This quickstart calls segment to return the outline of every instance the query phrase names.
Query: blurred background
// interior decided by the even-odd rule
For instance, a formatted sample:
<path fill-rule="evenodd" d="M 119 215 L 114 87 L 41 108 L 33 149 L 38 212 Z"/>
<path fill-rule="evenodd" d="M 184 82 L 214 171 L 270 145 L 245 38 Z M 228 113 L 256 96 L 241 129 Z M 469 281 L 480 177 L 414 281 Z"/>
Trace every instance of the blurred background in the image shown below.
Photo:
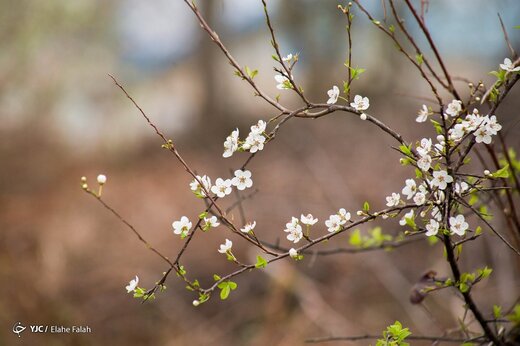
<path fill-rule="evenodd" d="M 242 81 L 233 75 L 233 70 L 200 28 L 189 8 L 180 0 L 58 1 L 0 0 L 0 277 L 4 291 L 0 296 L 0 345 L 65 345 L 295 345 L 317 336 L 378 333 L 398 319 L 415 334 L 438 334 L 456 326 L 464 308 L 459 298 L 447 290 L 430 296 L 421 307 L 409 304 L 409 290 L 426 271 L 434 269 L 442 276 L 450 275 L 440 247 L 421 242 L 394 251 L 323 257 L 306 256 L 304 262 L 282 261 L 263 270 L 237 277 L 238 288 L 225 303 L 216 298 L 195 309 L 191 303 L 195 298 L 173 274 L 166 283 L 169 288 L 152 302 L 141 304 L 125 292 L 125 286 L 136 273 L 143 287 L 151 287 L 167 268 L 135 236 L 80 188 L 80 176 L 87 176 L 92 187 L 99 172 L 108 175 L 103 197 L 161 251 L 172 258 L 183 242 L 172 234 L 171 222 L 187 214 L 193 221 L 205 206 L 189 191 L 190 178 L 178 164 L 106 74 L 114 74 L 198 173 L 225 177 L 245 160 L 245 153 L 222 159 L 224 138 L 236 127 L 246 134 L 251 123 L 277 115 Z M 341 207 L 355 213 L 366 199 L 376 210 L 385 206 L 384 197 L 402 188 L 404 179 L 414 173 L 400 166 L 392 141 L 371 125 L 347 114 L 336 114 L 316 120 L 291 120 L 281 130 L 278 136 L 250 165 L 257 194 L 243 203 L 247 219 L 257 221 L 256 235 L 267 241 L 288 245 L 283 230 L 290 217 L 311 212 L 322 221 Z M 519 1 L 437 0 L 429 6 L 426 20 L 452 74 L 489 85 L 494 79 L 489 74 L 509 55 L 496 13 L 501 13 L 514 47 L 520 51 Z M 294 74 L 312 100 L 326 102 L 326 91 L 346 79 L 346 22 L 335 1 L 272 1 L 268 3 L 283 52 L 301 54 Z M 434 135 L 431 126 L 415 124 L 416 113 L 429 95 L 427 85 L 382 34 L 356 9 L 353 32 L 353 65 L 367 69 L 352 91 L 370 97 L 371 112 L 411 141 Z M 202 12 L 240 63 L 260 71 L 255 81 L 273 97 L 280 93 L 283 104 L 296 107 L 298 100 L 289 92 L 276 90 L 271 49 L 260 2 L 255 0 L 198 1 Z M 495 270 L 490 280 L 479 285 L 474 294 L 488 314 L 493 304 L 510 307 L 520 290 L 519 263 L 491 233 L 467 246 L 460 263 L 465 272 L 487 265 Z M 190 276 L 208 286 L 214 273 L 225 274 L 234 269 L 216 250 L 226 237 L 234 240 L 235 254 L 245 262 L 253 261 L 256 254 L 237 238 L 220 228 L 195 239 L 183 262 Z M 19 339 L 11 330 L 17 320 L 24 324 L 89 325 L 92 334 L 37 335 L 26 332 Z M 518 111 L 520 91 L 515 88 L 496 116 L 508 131 L 506 142 L 519 149 Z M 382 21 L 384 16 L 380 1 L 365 1 L 367 7 Z M 395 220 L 381 224 L 385 233 L 396 234 L 401 230 Z M 348 246 L 348 237 L 342 235 L 322 247 Z M 410 24 L 422 47 L 428 47 L 415 26 Z M 461 94 L 468 95 L 466 82 L 456 82 Z M 403 7 L 402 17 L 412 19 Z"/>

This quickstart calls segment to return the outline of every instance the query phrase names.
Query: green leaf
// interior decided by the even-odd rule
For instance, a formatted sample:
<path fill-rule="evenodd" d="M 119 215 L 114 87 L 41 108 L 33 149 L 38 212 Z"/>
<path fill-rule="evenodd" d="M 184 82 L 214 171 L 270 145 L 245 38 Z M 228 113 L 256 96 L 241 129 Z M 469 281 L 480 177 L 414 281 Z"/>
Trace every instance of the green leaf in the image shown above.
<path fill-rule="evenodd" d="M 231 290 L 235 290 L 237 288 L 237 284 L 236 283 L 232 281 L 228 281 L 228 284 L 231 289 Z"/>
<path fill-rule="evenodd" d="M 357 247 L 361 247 L 362 245 L 362 238 L 361 233 L 359 229 L 355 229 L 351 234 L 349 238 L 349 243 L 353 246 Z"/>
<path fill-rule="evenodd" d="M 430 121 L 433 125 L 435 129 L 437 134 L 443 134 L 444 131 L 443 130 L 442 125 L 438 122 L 432 119 L 430 119 Z"/>
<path fill-rule="evenodd" d="M 419 66 L 423 64 L 424 60 L 423 59 L 423 55 L 421 54 L 417 54 L 415 58 L 417 63 Z"/>
<path fill-rule="evenodd" d="M 488 74 L 495 75 L 493 76 L 497 77 L 498 81 L 502 82 L 506 81 L 505 80 L 506 71 L 501 69 L 498 71 L 492 71 Z"/>
<path fill-rule="evenodd" d="M 512 313 L 506 316 L 507 319 L 516 325 L 520 325 L 520 304 L 516 304 Z"/>
<path fill-rule="evenodd" d="M 509 164 L 506 164 L 505 166 L 490 175 L 494 178 L 508 178 L 509 176 Z"/>
<path fill-rule="evenodd" d="M 501 306 L 495 305 L 493 307 L 493 315 L 495 319 L 499 319 L 502 315 L 502 310 Z"/>
<path fill-rule="evenodd" d="M 256 268 L 265 268 L 267 264 L 267 261 L 262 257 L 258 255 L 257 257 L 257 261 L 255 265 Z"/>
<path fill-rule="evenodd" d="M 343 92 L 344 94 L 348 94 L 350 90 L 350 86 L 349 82 L 345 81 L 343 81 Z"/>
<path fill-rule="evenodd" d="M 469 291 L 469 286 L 465 283 L 461 283 L 460 282 L 459 287 L 460 292 L 464 293 Z"/>
<path fill-rule="evenodd" d="M 219 281 L 221 278 L 219 275 L 215 274 L 213 276 L 214 281 Z"/>
<path fill-rule="evenodd" d="M 411 143 L 409 146 L 401 145 L 399 147 L 400 151 L 407 156 L 412 156 L 411 147 Z"/>
<path fill-rule="evenodd" d="M 370 206 L 368 202 L 366 200 L 363 205 L 363 210 L 366 212 L 368 212 L 370 208 Z"/>
<path fill-rule="evenodd" d="M 353 80 L 357 80 L 361 74 L 365 72 L 365 69 L 361 68 L 355 68 L 349 67 L 349 66 L 345 64 L 346 67 L 350 69 L 351 73 L 351 79 Z"/>
<path fill-rule="evenodd" d="M 220 297 L 222 301 L 227 299 L 229 295 L 231 290 L 230 289 L 229 285 L 226 284 L 225 286 L 221 287 Z"/>

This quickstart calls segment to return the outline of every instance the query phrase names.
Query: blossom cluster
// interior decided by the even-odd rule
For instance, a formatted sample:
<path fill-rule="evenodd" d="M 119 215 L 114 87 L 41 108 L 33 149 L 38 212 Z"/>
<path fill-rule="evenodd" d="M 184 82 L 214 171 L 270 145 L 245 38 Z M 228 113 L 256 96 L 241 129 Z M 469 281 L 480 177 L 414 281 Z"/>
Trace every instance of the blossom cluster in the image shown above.
<path fill-rule="evenodd" d="M 464 120 L 460 120 L 448 131 L 449 139 L 454 142 L 459 142 L 463 139 L 465 135 L 472 133 L 475 137 L 475 141 L 478 143 L 490 144 L 492 140 L 492 136 L 497 134 L 501 130 L 502 126 L 498 123 L 495 115 L 487 116 L 489 115 L 481 116 L 476 108 L 471 114 L 467 114 Z"/>
<path fill-rule="evenodd" d="M 235 129 L 226 139 L 224 143 L 224 150 L 223 157 L 226 158 L 230 157 L 237 151 L 248 151 L 252 153 L 263 150 L 266 139 L 265 131 L 266 129 L 266 122 L 262 120 L 258 120 L 257 124 L 251 126 L 251 131 L 250 132 L 244 141 L 240 141 L 239 136 L 239 130 Z"/>

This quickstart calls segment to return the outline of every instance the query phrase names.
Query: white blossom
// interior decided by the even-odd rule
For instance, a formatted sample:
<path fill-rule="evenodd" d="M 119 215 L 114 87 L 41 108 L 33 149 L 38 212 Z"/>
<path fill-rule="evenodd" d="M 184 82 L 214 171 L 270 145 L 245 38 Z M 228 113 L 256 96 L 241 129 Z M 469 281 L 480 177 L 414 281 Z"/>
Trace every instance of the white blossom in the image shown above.
<path fill-rule="evenodd" d="M 470 132 L 475 130 L 483 123 L 485 119 L 478 114 L 478 109 L 476 113 L 475 114 L 475 109 L 472 114 L 467 115 L 463 124 L 466 130 L 466 131 Z"/>
<path fill-rule="evenodd" d="M 433 186 L 437 186 L 438 188 L 442 190 L 446 189 L 448 183 L 454 182 L 453 181 L 453 177 L 452 177 L 444 170 L 440 170 L 438 171 L 434 171 L 433 174 L 433 178 L 431 181 L 431 185 Z"/>
<path fill-rule="evenodd" d="M 402 194 L 406 195 L 407 199 L 411 199 L 415 193 L 417 189 L 416 186 L 416 182 L 412 179 L 406 179 L 405 183 L 405 187 L 402 190 Z"/>
<path fill-rule="evenodd" d="M 298 253 L 296 249 L 292 248 L 289 251 L 289 253 L 290 257 L 294 259 L 298 257 Z"/>
<path fill-rule="evenodd" d="M 414 210 L 412 209 L 402 217 L 402 218 L 399 222 L 399 223 L 401 226 L 405 226 L 407 224 L 406 219 L 413 219 L 414 215 Z"/>
<path fill-rule="evenodd" d="M 427 236 L 433 236 L 437 234 L 439 229 L 439 221 L 438 223 L 435 219 L 431 219 L 427 225 L 426 223 L 426 228 L 427 232 L 424 234 Z"/>
<path fill-rule="evenodd" d="M 431 150 L 432 145 L 432 141 L 431 138 L 422 138 L 420 144 L 417 148 L 417 151 L 420 156 L 423 156 L 428 155 Z"/>
<path fill-rule="evenodd" d="M 241 170 L 236 170 L 234 173 L 235 177 L 231 180 L 232 184 L 237 187 L 238 190 L 244 190 L 244 189 L 252 187 L 253 183 L 253 182 L 251 178 L 251 172 L 248 170 L 243 171 Z"/>
<path fill-rule="evenodd" d="M 267 124 L 265 121 L 261 120 L 260 119 L 257 123 L 257 124 L 251 126 L 251 133 L 256 134 L 261 134 L 265 131 Z"/>
<path fill-rule="evenodd" d="M 461 124 L 457 124 L 452 128 L 448 131 L 449 137 L 449 139 L 455 142 L 459 142 L 464 137 L 465 133 L 465 129 L 464 124 L 460 123 Z"/>
<path fill-rule="evenodd" d="M 335 85 L 331 89 L 327 91 L 327 94 L 329 98 L 327 102 L 327 104 L 331 105 L 336 103 L 338 99 L 340 92 L 339 88 Z"/>
<path fill-rule="evenodd" d="M 212 227 L 213 228 L 214 228 L 220 225 L 216 216 L 212 216 L 209 218 L 204 218 L 205 225 L 208 229 Z"/>
<path fill-rule="evenodd" d="M 282 75 L 275 75 L 274 77 L 277 83 L 278 83 L 276 87 L 281 90 L 287 89 L 291 89 L 291 85 L 289 79 L 286 77 Z"/>
<path fill-rule="evenodd" d="M 488 118 L 487 123 L 486 121 L 485 126 L 488 131 L 491 135 L 496 135 L 502 128 L 502 127 L 497 121 L 496 116 L 492 115 L 492 116 Z"/>
<path fill-rule="evenodd" d="M 464 235 L 469 226 L 464 217 L 461 213 L 455 217 L 450 217 L 449 222 L 450 220 L 450 230 L 452 234 L 456 234 L 460 236 Z"/>
<path fill-rule="evenodd" d="M 448 115 L 452 116 L 450 117 L 455 117 L 461 112 L 462 108 L 462 101 L 458 100 L 454 100 L 449 104 L 448 105 L 446 111 L 445 109 L 445 114 Z"/>
<path fill-rule="evenodd" d="M 348 213 L 344 208 L 340 208 L 342 209 L 339 209 L 338 214 L 340 218 L 341 222 L 341 225 L 345 224 L 345 223 L 351 219 L 351 215 L 349 211 Z"/>
<path fill-rule="evenodd" d="M 360 119 L 363 120 L 367 120 L 367 114 L 363 113 L 360 114 Z"/>
<path fill-rule="evenodd" d="M 221 178 L 217 178 L 213 187 L 212 185 L 211 191 L 216 194 L 219 198 L 222 198 L 230 194 L 232 190 L 231 186 L 233 182 L 229 179 L 224 180 Z"/>
<path fill-rule="evenodd" d="M 299 223 L 299 219 L 295 217 L 291 217 L 291 221 L 287 223 L 286 224 L 286 228 L 295 228 Z"/>
<path fill-rule="evenodd" d="M 455 185 L 455 193 L 459 195 L 460 195 L 468 190 L 469 188 L 468 184 L 466 182 L 462 181 L 461 183 L 457 182 Z"/>
<path fill-rule="evenodd" d="M 512 61 L 508 58 L 505 58 L 503 64 L 500 64 L 500 68 L 508 72 L 516 72 L 520 71 L 520 66 L 516 67 L 514 67 L 514 65 Z"/>
<path fill-rule="evenodd" d="M 369 101 L 368 97 L 363 97 L 359 95 L 356 95 L 354 98 L 354 102 L 350 103 L 351 104 L 349 105 L 358 111 L 363 111 L 368 109 L 369 107 Z"/>
<path fill-rule="evenodd" d="M 126 287 L 127 293 L 130 293 L 134 291 L 137 287 L 139 280 L 138 276 L 135 276 L 135 278 L 131 280 L 127 286 Z"/>
<path fill-rule="evenodd" d="M 344 223 L 339 215 L 335 214 L 334 215 L 330 215 L 329 219 L 325 221 L 325 224 L 328 229 L 328 232 L 332 233 L 340 230 L 341 227 Z"/>
<path fill-rule="evenodd" d="M 400 202 L 400 194 L 398 193 L 392 193 L 392 195 L 386 197 L 386 201 L 387 201 L 386 205 L 389 207 L 397 206 Z"/>
<path fill-rule="evenodd" d="M 226 239 L 224 244 L 221 244 L 219 250 L 218 248 L 218 252 L 224 254 L 231 250 L 232 246 L 233 245 L 231 240 L 227 239 Z"/>
<path fill-rule="evenodd" d="M 421 170 L 426 172 L 427 171 L 431 168 L 432 159 L 430 155 L 423 155 L 418 161 L 417 159 L 417 164 L 418 166 Z"/>
<path fill-rule="evenodd" d="M 255 227 L 256 225 L 256 221 L 251 222 L 247 223 L 244 227 L 239 230 L 244 233 L 248 233 L 252 231 Z"/>
<path fill-rule="evenodd" d="M 284 231 L 284 232 L 288 233 L 287 238 L 288 240 L 294 242 L 292 243 L 296 243 L 298 242 L 302 239 L 303 235 L 302 227 L 301 226 L 298 222 L 299 222 L 297 218 L 293 217 L 292 216 L 292 221 L 286 224 L 286 228 L 287 227 Z"/>
<path fill-rule="evenodd" d="M 251 132 L 246 139 L 244 145 L 243 143 L 243 148 L 247 150 L 251 153 L 255 153 L 255 152 L 263 150 L 265 141 L 265 137 L 262 134 Z"/>
<path fill-rule="evenodd" d="M 416 122 L 422 123 L 420 122 L 425 122 L 430 114 L 430 113 L 426 105 L 423 105 L 421 109 L 419 110 L 418 115 L 416 119 Z"/>
<path fill-rule="evenodd" d="M 492 140 L 491 134 L 489 130 L 484 126 L 480 126 L 474 133 L 475 139 L 477 143 L 481 143 L 490 144 Z"/>
<path fill-rule="evenodd" d="M 239 130 L 235 129 L 226 139 L 224 143 L 224 150 L 223 157 L 226 158 L 231 157 L 235 151 L 236 152 L 238 149 L 238 144 Z"/>
<path fill-rule="evenodd" d="M 172 223 L 173 233 L 179 235 L 186 236 L 190 230 L 192 226 L 192 224 L 189 219 L 185 216 L 182 216 L 180 220 L 179 221 L 175 221 Z"/>
<path fill-rule="evenodd" d="M 293 58 L 293 54 L 288 54 L 287 56 L 283 57 L 282 58 L 283 61 L 286 62 L 290 62 Z"/>
<path fill-rule="evenodd" d="M 414 197 L 413 199 L 414 203 L 418 206 L 423 205 L 426 201 L 426 196 L 425 194 L 421 192 L 417 192 Z"/>
<path fill-rule="evenodd" d="M 306 225 L 311 226 L 317 223 L 318 219 L 313 217 L 313 215 L 311 214 L 304 215 L 302 214 L 300 218 L 301 222 L 302 223 Z"/>
<path fill-rule="evenodd" d="M 205 175 L 201 176 L 197 175 L 196 178 L 198 179 L 193 179 L 191 183 L 190 184 L 190 188 L 195 194 L 199 194 L 204 197 L 206 197 L 206 190 L 207 192 L 211 191 L 211 186 L 212 188 L 210 176 L 209 177 Z M 200 183 L 199 185 L 199 181 L 202 182 L 204 189 L 202 189 Z"/>

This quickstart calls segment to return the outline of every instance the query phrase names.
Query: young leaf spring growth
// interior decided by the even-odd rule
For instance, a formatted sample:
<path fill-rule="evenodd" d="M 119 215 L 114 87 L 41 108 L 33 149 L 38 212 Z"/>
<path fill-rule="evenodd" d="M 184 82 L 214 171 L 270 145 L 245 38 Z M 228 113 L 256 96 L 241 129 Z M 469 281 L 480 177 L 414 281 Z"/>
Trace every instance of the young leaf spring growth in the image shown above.
<path fill-rule="evenodd" d="M 179 221 L 175 221 L 172 223 L 173 231 L 174 234 L 180 235 L 183 237 L 187 236 L 192 226 L 192 224 L 189 219 L 185 216 L 182 216 L 180 220 Z"/>
<path fill-rule="evenodd" d="M 368 109 L 369 107 L 369 101 L 368 97 L 363 97 L 359 95 L 356 95 L 354 98 L 354 102 L 350 103 L 350 106 L 357 110 L 358 111 L 363 111 Z"/>
<path fill-rule="evenodd" d="M 251 178 L 251 172 L 248 170 L 243 171 L 241 170 L 236 170 L 234 173 L 235 177 L 231 180 L 232 184 L 237 187 L 238 190 L 244 190 L 244 189 L 252 187 L 253 183 L 253 182 Z"/>
<path fill-rule="evenodd" d="M 520 66 L 516 67 L 514 67 L 514 65 L 512 61 L 508 58 L 505 58 L 503 64 L 500 64 L 500 68 L 508 72 L 516 72 L 520 71 Z"/>
<path fill-rule="evenodd" d="M 251 222 L 247 223 L 244 227 L 239 230 L 244 233 L 248 233 L 254 230 L 254 229 L 256 225 L 256 221 Z"/>
<path fill-rule="evenodd" d="M 127 293 L 130 293 L 134 291 L 137 287 L 139 280 L 138 276 L 135 276 L 135 278 L 131 280 L 127 286 L 126 287 Z"/>
<path fill-rule="evenodd" d="M 327 102 L 327 104 L 331 105 L 337 103 L 337 102 L 340 92 L 339 88 L 335 85 L 334 84 L 333 88 L 327 91 L 327 94 L 329 98 Z"/>
<path fill-rule="evenodd" d="M 450 220 L 450 230 L 452 234 L 456 234 L 460 236 L 464 235 L 469 226 L 464 217 L 461 213 L 455 217 L 450 217 L 449 222 Z"/>

